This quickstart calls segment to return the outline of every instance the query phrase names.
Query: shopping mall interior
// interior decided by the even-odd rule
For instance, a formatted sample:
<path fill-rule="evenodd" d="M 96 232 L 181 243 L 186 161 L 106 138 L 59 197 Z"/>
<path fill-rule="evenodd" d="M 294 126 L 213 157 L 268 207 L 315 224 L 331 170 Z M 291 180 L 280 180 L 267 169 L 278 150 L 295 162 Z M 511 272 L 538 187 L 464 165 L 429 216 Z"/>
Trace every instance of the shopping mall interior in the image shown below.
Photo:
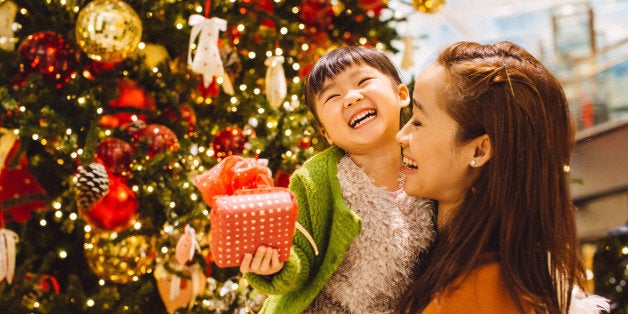
<path fill-rule="evenodd" d="M 411 77 L 432 61 L 436 52 L 446 43 L 458 40 L 472 40 L 481 42 L 512 41 L 524 47 L 546 63 L 562 81 L 578 126 L 576 149 L 571 167 L 573 200 L 578 204 L 579 235 L 583 241 L 592 240 L 606 235 L 607 231 L 628 223 L 628 1 L 622 0 L 571 1 L 567 0 L 537 1 L 481 0 L 448 0 L 437 12 L 430 14 L 418 12 L 405 0 L 394 0 L 390 5 L 398 8 L 394 14 L 407 17 L 407 23 L 399 25 L 398 29 L 404 37 L 409 37 L 403 44 L 411 43 L 415 63 L 405 66 L 406 77 Z M 403 56 L 398 56 L 400 64 Z"/>

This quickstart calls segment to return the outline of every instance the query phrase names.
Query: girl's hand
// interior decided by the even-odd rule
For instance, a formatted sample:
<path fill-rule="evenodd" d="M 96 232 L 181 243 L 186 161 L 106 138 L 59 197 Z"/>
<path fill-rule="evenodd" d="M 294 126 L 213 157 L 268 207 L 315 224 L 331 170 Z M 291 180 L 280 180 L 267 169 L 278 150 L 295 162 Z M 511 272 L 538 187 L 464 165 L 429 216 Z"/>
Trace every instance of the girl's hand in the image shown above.
<path fill-rule="evenodd" d="M 283 266 L 284 262 L 279 262 L 278 250 L 270 247 L 259 246 L 253 258 L 252 253 L 245 253 L 239 270 L 243 273 L 252 272 L 259 275 L 272 275 L 280 271 Z"/>

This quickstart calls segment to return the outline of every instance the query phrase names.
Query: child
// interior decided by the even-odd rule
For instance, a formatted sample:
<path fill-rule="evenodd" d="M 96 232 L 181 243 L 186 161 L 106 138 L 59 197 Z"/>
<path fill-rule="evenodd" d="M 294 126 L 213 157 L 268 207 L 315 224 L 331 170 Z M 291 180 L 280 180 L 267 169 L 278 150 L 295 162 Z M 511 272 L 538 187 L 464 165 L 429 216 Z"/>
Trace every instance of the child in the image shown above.
<path fill-rule="evenodd" d="M 401 151 L 394 139 L 400 125 L 400 109 L 410 103 L 409 89 L 401 81 L 397 69 L 384 54 L 374 49 L 361 47 L 342 47 L 326 54 L 315 64 L 305 83 L 305 99 L 310 110 L 331 147 L 313 157 L 292 175 L 289 188 L 296 194 L 299 210 L 298 222 L 307 229 L 317 244 L 320 254 L 316 256 L 313 248 L 301 233 L 296 232 L 289 260 L 285 264 L 278 261 L 276 249 L 260 247 L 254 257 L 246 254 L 240 268 L 253 287 L 268 295 L 262 313 L 386 313 L 394 310 L 413 276 L 413 267 L 420 256 L 430 245 L 434 236 L 431 202 L 407 196 L 401 189 Z"/>

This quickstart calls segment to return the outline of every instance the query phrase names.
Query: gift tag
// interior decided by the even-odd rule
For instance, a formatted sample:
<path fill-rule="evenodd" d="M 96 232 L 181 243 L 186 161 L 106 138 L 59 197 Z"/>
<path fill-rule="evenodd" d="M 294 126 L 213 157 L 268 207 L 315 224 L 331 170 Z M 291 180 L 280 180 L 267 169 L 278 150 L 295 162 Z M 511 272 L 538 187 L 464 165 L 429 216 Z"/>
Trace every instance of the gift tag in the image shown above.
<path fill-rule="evenodd" d="M 193 259 L 194 254 L 197 249 L 200 251 L 200 246 L 198 242 L 195 237 L 195 230 L 187 224 L 183 235 L 179 239 L 176 246 L 175 253 L 175 258 L 178 263 L 182 265 Z"/>

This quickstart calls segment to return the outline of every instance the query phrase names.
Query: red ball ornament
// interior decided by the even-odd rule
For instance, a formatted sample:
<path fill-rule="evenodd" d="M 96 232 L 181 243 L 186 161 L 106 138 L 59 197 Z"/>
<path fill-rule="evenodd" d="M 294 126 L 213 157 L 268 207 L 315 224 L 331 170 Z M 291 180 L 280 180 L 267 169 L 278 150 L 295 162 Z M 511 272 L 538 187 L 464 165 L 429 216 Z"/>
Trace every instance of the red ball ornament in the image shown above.
<path fill-rule="evenodd" d="M 118 98 L 111 101 L 110 104 L 111 107 L 131 107 L 139 109 L 156 110 L 156 106 L 154 98 L 150 94 L 146 93 L 143 87 L 139 86 L 136 81 L 129 79 L 120 79 L 117 85 L 119 94 Z"/>
<path fill-rule="evenodd" d="M 105 167 L 108 171 L 117 176 L 125 176 L 129 171 L 132 160 L 133 150 L 130 144 L 121 139 L 115 138 L 107 138 L 98 144 L 96 152 L 96 157 Z"/>
<path fill-rule="evenodd" d="M 145 140 L 148 144 L 148 156 L 152 157 L 158 154 L 169 150 L 173 152 L 179 150 L 179 145 L 178 140 L 176 134 L 172 130 L 165 126 L 157 124 L 149 124 L 144 128 L 139 131 L 139 141 Z"/>
<path fill-rule="evenodd" d="M 77 54 L 70 44 L 61 36 L 51 31 L 41 32 L 29 35 L 18 47 L 17 53 L 24 65 L 26 73 L 38 72 L 48 79 L 54 82 L 56 88 L 60 88 L 70 80 L 71 76 L 75 73 L 75 69 L 77 61 Z"/>
<path fill-rule="evenodd" d="M 188 105 L 183 105 L 179 108 L 179 112 L 173 109 L 169 108 L 164 109 L 164 114 L 172 124 L 178 123 L 188 128 L 186 134 L 193 134 L 196 128 L 196 115 L 194 110 Z"/>
<path fill-rule="evenodd" d="M 82 210 L 80 211 L 83 218 L 88 224 L 99 229 L 116 232 L 124 229 L 129 226 L 135 217 L 139 204 L 133 191 L 119 179 L 109 177 L 109 191 L 102 199 L 97 202 L 88 210 Z"/>
<path fill-rule="evenodd" d="M 333 6 L 329 0 L 303 0 L 301 7 L 301 12 L 300 17 L 306 25 L 311 26 L 317 26 L 321 28 L 326 29 L 331 25 L 332 19 L 334 15 Z"/>
<path fill-rule="evenodd" d="M 367 12 L 373 12 L 374 17 L 378 17 L 381 15 L 381 11 L 388 6 L 384 0 L 358 0 L 358 5 L 362 8 Z"/>
<path fill-rule="evenodd" d="M 244 146 L 248 139 L 242 130 L 236 126 L 232 126 L 226 128 L 223 130 L 216 133 L 212 141 L 212 147 L 214 151 L 217 158 L 223 158 L 230 155 L 237 155 L 241 154 L 244 150 Z"/>
<path fill-rule="evenodd" d="M 306 136 L 302 138 L 299 144 L 300 147 L 303 148 L 309 148 L 311 145 L 311 138 L 308 136 Z"/>

